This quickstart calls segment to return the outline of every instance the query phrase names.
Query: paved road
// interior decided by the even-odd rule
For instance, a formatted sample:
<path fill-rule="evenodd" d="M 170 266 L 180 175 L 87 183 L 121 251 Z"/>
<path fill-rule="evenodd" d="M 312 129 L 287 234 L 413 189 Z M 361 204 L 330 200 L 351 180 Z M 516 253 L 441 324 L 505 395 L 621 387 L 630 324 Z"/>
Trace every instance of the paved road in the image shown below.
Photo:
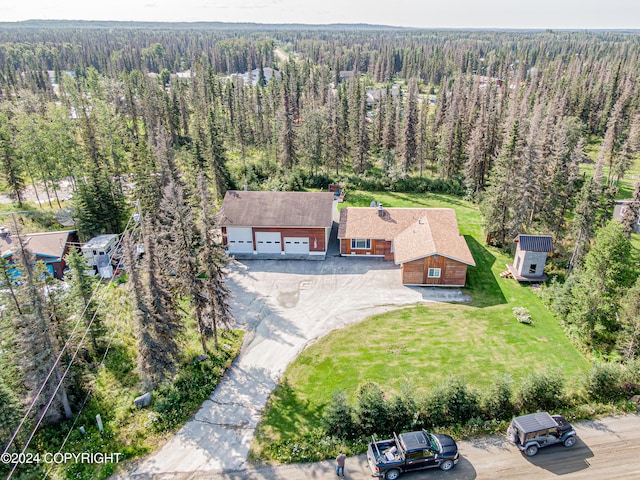
<path fill-rule="evenodd" d="M 554 478 L 588 480 L 640 479 L 640 415 L 629 415 L 622 417 L 610 417 L 591 422 L 582 422 L 575 425 L 579 440 L 574 447 L 553 446 L 540 450 L 537 456 L 531 458 L 524 456 L 502 436 L 485 437 L 469 442 L 459 442 L 461 460 L 451 472 L 432 470 L 401 475 L 401 480 L 473 480 L 477 479 L 498 480 L 541 480 Z M 336 478 L 333 468 L 333 462 L 317 463 L 252 469 L 241 472 L 227 472 L 221 475 L 213 476 L 196 472 L 191 475 L 172 478 L 186 479 L 213 478 L 225 480 L 332 480 Z M 347 459 L 346 480 L 371 480 L 364 456 Z"/>
<path fill-rule="evenodd" d="M 230 268 L 229 283 L 234 295 L 233 308 L 236 320 L 248 330 L 242 351 L 217 388 L 192 419 L 160 450 L 117 478 L 171 478 L 196 472 L 209 472 L 209 478 L 220 478 L 221 471 L 244 470 L 250 445 L 264 405 L 287 366 L 307 344 L 337 328 L 359 321 L 371 315 L 422 302 L 437 301 L 468 301 L 457 289 L 413 288 L 402 286 L 399 269 L 389 262 L 373 258 L 348 259 L 330 256 L 325 261 L 255 260 L 234 263 Z"/>

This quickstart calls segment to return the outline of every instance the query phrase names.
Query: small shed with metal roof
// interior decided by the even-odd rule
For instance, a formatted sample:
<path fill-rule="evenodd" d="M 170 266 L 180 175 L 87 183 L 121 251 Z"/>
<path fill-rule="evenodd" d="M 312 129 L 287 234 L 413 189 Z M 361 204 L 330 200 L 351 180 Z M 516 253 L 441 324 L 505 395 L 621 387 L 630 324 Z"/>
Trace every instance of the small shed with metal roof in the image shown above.
<path fill-rule="evenodd" d="M 513 265 L 507 265 L 509 270 L 517 280 L 533 282 L 540 281 L 545 281 L 547 278 L 544 273 L 544 269 L 549 252 L 553 251 L 552 237 L 549 235 L 537 235 L 519 234 L 516 240 L 516 250 Z"/>

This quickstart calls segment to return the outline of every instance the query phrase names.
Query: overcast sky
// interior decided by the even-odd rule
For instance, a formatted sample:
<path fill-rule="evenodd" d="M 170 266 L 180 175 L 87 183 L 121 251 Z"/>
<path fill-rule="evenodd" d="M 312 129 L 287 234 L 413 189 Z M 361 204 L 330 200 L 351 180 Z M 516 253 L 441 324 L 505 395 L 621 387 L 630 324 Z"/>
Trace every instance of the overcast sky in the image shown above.
<path fill-rule="evenodd" d="M 323 24 L 332 23 L 361 23 L 430 28 L 503 28 L 640 29 L 640 0 L 385 0 L 128 0 L 0 0 L 0 21 L 17 21 L 31 19 L 107 20 L 144 21 L 202 21 Z"/>

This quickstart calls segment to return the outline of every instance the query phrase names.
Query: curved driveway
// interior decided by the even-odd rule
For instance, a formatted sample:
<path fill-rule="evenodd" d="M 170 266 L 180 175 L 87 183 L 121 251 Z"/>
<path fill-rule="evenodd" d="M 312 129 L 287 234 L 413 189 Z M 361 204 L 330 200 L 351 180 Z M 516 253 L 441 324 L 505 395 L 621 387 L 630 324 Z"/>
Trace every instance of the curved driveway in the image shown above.
<path fill-rule="evenodd" d="M 344 258 L 329 256 L 323 261 L 279 260 L 253 260 L 232 263 L 229 273 L 229 284 L 234 294 L 233 307 L 236 320 L 247 332 L 242 351 L 217 388 L 195 415 L 169 442 L 122 478 L 186 478 L 191 471 L 205 474 L 205 478 L 219 478 L 224 471 L 237 471 L 247 468 L 247 455 L 263 406 L 287 366 L 307 344 L 335 329 L 402 306 L 431 301 L 468 301 L 457 289 L 415 288 L 402 286 L 399 267 L 376 258 Z"/>

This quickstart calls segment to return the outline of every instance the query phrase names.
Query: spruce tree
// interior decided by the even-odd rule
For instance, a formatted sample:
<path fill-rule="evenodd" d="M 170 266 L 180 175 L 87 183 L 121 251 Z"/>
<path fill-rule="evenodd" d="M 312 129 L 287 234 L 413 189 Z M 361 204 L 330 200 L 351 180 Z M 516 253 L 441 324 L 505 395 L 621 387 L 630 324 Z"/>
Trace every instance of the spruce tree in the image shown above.
<path fill-rule="evenodd" d="M 207 336 L 212 335 L 215 343 L 215 347 L 219 348 L 219 328 L 230 328 L 232 321 L 232 316 L 230 303 L 231 293 L 225 282 L 225 276 L 222 269 L 227 264 L 228 260 L 223 248 L 216 240 L 212 230 L 216 222 L 212 213 L 214 209 L 209 197 L 208 183 L 205 176 L 202 172 L 198 179 L 198 191 L 200 199 L 200 218 L 198 225 L 200 240 L 199 253 L 199 264 L 202 272 L 197 276 L 200 286 L 200 291 L 196 298 L 202 304 L 200 308 L 204 311 L 202 326 Z"/>
<path fill-rule="evenodd" d="M 622 295 L 638 276 L 630 262 L 631 244 L 619 222 L 612 220 L 598 231 L 592 248 L 585 257 L 576 286 L 572 290 L 573 299 L 566 319 L 571 331 L 579 341 L 588 346 L 609 351 L 613 346 L 616 334 L 620 327 L 617 319 Z"/>
<path fill-rule="evenodd" d="M 198 249 L 198 241 L 194 218 L 192 205 L 173 162 L 171 151 L 167 148 L 165 140 L 165 146 L 157 151 L 158 159 L 162 169 L 165 185 L 162 190 L 155 225 L 155 231 L 158 247 L 159 264 L 163 265 L 172 273 L 170 280 L 173 291 L 183 298 L 188 299 L 192 307 L 203 350 L 205 354 L 209 353 L 206 341 L 210 331 L 207 327 L 204 306 L 200 298 L 201 294 L 198 277 L 199 272 L 197 255 Z"/>
<path fill-rule="evenodd" d="M 74 315 L 83 319 L 89 331 L 93 349 L 94 355 L 98 355 L 99 347 L 98 339 L 105 333 L 103 321 L 94 297 L 95 288 L 98 280 L 91 276 L 84 274 L 90 268 L 83 256 L 76 249 L 72 249 L 64 259 L 69 269 L 66 275 L 70 289 L 68 297 L 70 309 Z"/>
<path fill-rule="evenodd" d="M 417 160 L 418 150 L 417 127 L 418 129 L 418 107 L 417 103 L 418 89 L 416 81 L 412 80 L 410 83 L 406 106 L 404 121 L 404 125 L 402 141 L 402 164 L 404 173 L 408 174 L 410 170 L 415 164 Z"/>
<path fill-rule="evenodd" d="M 399 105 L 394 98 L 391 87 L 387 85 L 385 92 L 384 102 L 381 116 L 384 120 L 382 135 L 382 149 L 389 151 L 393 151 L 396 146 L 396 124 L 395 120 L 397 115 L 396 111 L 399 107 Z"/>
<path fill-rule="evenodd" d="M 333 165 L 330 165 L 335 168 L 335 175 L 338 176 L 346 154 L 345 139 L 345 118 L 342 114 L 342 97 L 339 90 L 329 96 L 328 109 L 328 115 L 329 119 L 328 124 L 327 153 L 327 158 L 332 159 Z"/>
<path fill-rule="evenodd" d="M 368 166 L 367 157 L 369 144 L 366 123 L 366 96 L 362 82 L 358 79 L 355 79 L 352 84 L 349 99 L 349 145 L 350 155 L 354 171 L 357 173 L 363 173 Z"/>
<path fill-rule="evenodd" d="M 466 160 L 464 166 L 464 183 L 468 193 L 471 197 L 478 198 L 480 194 L 484 189 L 488 170 L 488 163 L 489 151 L 487 135 L 487 116 L 485 104 L 483 104 L 471 132 L 470 138 L 466 146 Z"/>
<path fill-rule="evenodd" d="M 620 314 L 620 330 L 616 342 L 617 349 L 622 355 L 625 360 L 630 360 L 636 358 L 640 355 L 640 278 L 638 278 L 633 286 L 627 290 L 621 302 L 622 308 Z"/>
<path fill-rule="evenodd" d="M 572 228 L 573 237 L 575 238 L 575 245 L 568 269 L 568 275 L 570 275 L 573 268 L 580 266 L 589 249 L 590 243 L 594 236 L 596 227 L 597 213 L 599 205 L 594 179 L 588 179 L 583 185 L 578 196 Z"/>
<path fill-rule="evenodd" d="M 74 204 L 77 210 L 78 229 L 81 236 L 87 238 L 106 233 L 121 233 L 126 215 L 126 208 L 125 199 L 119 185 L 110 178 L 106 172 L 92 163 L 88 163 L 86 167 L 86 175 L 83 181 L 79 183 L 77 193 L 74 198 Z"/>
<path fill-rule="evenodd" d="M 134 244 L 128 235 L 123 238 L 123 250 L 128 278 L 128 290 L 133 298 L 134 314 L 134 334 L 136 338 L 137 367 L 141 380 L 144 390 L 153 390 L 163 377 L 162 368 L 157 368 L 155 352 L 156 348 L 150 310 L 146 300 L 134 251 Z"/>
<path fill-rule="evenodd" d="M 518 168 L 518 161 L 521 151 L 520 126 L 516 119 L 511 126 L 507 140 L 491 171 L 488 182 L 488 186 L 483 197 L 482 209 L 484 225 L 491 243 L 501 246 L 505 246 L 507 239 L 513 239 L 518 232 L 518 226 L 515 222 L 516 218 L 515 211 L 519 189 Z"/>
<path fill-rule="evenodd" d="M 23 177 L 23 173 L 13 143 L 14 132 L 11 131 L 8 114 L 0 110 L 0 164 L 4 180 L 9 190 L 9 194 L 18 202 L 18 206 L 22 209 L 23 201 L 23 193 L 25 186 L 25 181 Z"/>
<path fill-rule="evenodd" d="M 155 233 L 151 230 L 149 220 L 143 220 L 141 226 L 145 253 L 141 263 L 141 268 L 143 276 L 144 292 L 152 334 L 154 338 L 153 369 L 155 378 L 161 381 L 173 374 L 175 371 L 179 353 L 179 346 L 178 341 L 184 329 L 183 323 L 177 312 L 179 308 L 177 299 L 168 288 L 166 271 L 158 256 L 155 238 Z"/>
<path fill-rule="evenodd" d="M 633 232 L 635 226 L 640 218 L 640 179 L 635 184 L 633 196 L 631 201 L 623 207 L 623 209 L 621 221 L 625 232 L 629 235 Z"/>
<path fill-rule="evenodd" d="M 281 109 L 279 115 L 279 132 L 280 162 L 283 168 L 290 169 L 297 163 L 296 138 L 296 134 L 294 130 L 295 106 L 294 92 L 291 91 L 291 70 L 290 66 L 292 62 L 288 62 L 284 74 L 282 84 L 282 98 Z"/>
<path fill-rule="evenodd" d="M 221 138 L 221 134 L 215 118 L 214 112 L 210 112 L 207 119 L 207 128 L 208 136 L 205 143 L 209 160 L 210 167 L 215 189 L 215 195 L 218 200 L 222 200 L 227 190 L 234 187 L 227 165 L 227 155 Z"/>
<path fill-rule="evenodd" d="M 15 237 L 16 245 L 13 257 L 20 273 L 21 284 L 19 296 L 21 305 L 19 310 L 12 314 L 14 346 L 15 350 L 30 353 L 21 357 L 16 354 L 17 367 L 21 374 L 23 385 L 27 393 L 26 398 L 27 403 L 33 402 L 37 418 L 43 417 L 46 421 L 53 423 L 60 421 L 63 417 L 70 418 L 72 414 L 63 373 L 64 368 L 61 362 L 56 362 L 60 349 L 56 341 L 55 326 L 46 315 L 46 308 L 42 290 L 37 284 L 34 255 L 28 250 L 27 244 L 17 228 L 17 222 L 14 221 L 15 231 L 11 234 Z M 49 401 L 52 401 L 48 410 L 44 410 Z"/>

